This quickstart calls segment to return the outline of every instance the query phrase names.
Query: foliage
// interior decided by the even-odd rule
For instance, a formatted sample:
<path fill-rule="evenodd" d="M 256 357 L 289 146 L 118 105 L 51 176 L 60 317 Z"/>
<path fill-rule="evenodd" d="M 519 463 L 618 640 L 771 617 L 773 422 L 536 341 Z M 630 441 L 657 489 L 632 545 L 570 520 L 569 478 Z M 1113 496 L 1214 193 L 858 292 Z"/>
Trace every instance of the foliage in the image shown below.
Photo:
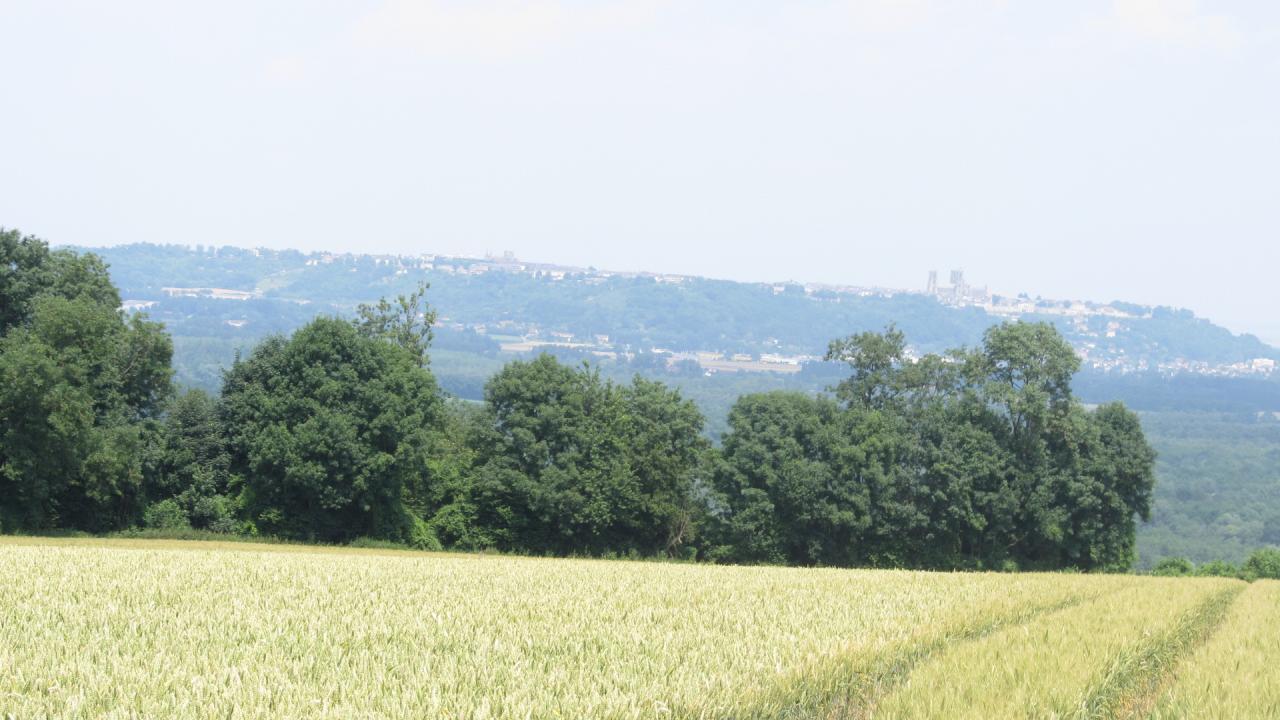
<path fill-rule="evenodd" d="M 1200 563 L 1220 558 L 1235 563 L 1243 562 L 1254 548 L 1280 544 L 1280 505 L 1275 488 L 1280 484 L 1280 422 L 1270 414 L 1144 413 L 1141 421 L 1153 447 L 1158 451 L 1157 472 L 1160 482 L 1152 510 L 1151 521 L 1138 531 L 1143 563 L 1147 566 L 1165 556 L 1180 555 Z"/>
<path fill-rule="evenodd" d="M 463 274 L 399 259 L 230 248 L 135 245 L 101 249 L 126 297 L 154 303 L 148 310 L 173 332 L 176 381 L 219 394 L 223 369 L 267 335 L 291 333 L 318 314 L 352 314 L 359 304 L 384 294 L 410 294 L 429 281 L 433 304 L 449 317 L 433 328 L 432 369 L 442 388 L 456 397 L 482 402 L 485 383 L 512 354 L 499 355 L 497 341 L 470 328 L 488 324 L 489 332 L 520 334 L 531 326 L 581 335 L 609 334 L 613 342 L 639 352 L 633 360 L 589 358 L 604 378 L 625 384 L 637 373 L 676 388 L 703 411 L 706 435 L 717 441 L 726 433 L 729 410 L 740 395 L 778 390 L 813 393 L 844 380 L 837 363 L 809 362 L 801 373 L 721 373 L 708 377 L 689 360 L 684 368 L 655 364 L 652 348 L 819 354 L 833 335 L 895 324 L 910 337 L 913 353 L 979 344 L 993 318 L 975 308 L 955 309 L 915 294 L 863 298 L 820 291 L 804 295 L 795 285 L 775 296 L 772 286 L 693 279 L 673 284 L 633 278 L 536 277 L 498 272 Z M 1202 561 L 1220 557 L 1240 563 L 1254 546 L 1280 542 L 1280 504 L 1270 490 L 1279 464 L 1268 459 L 1279 423 L 1258 419 L 1280 410 L 1280 381 L 1192 374 L 1106 373 L 1084 368 L 1073 377 L 1073 395 L 1094 405 L 1122 399 L 1128 407 L 1143 411 L 1143 430 L 1159 453 L 1151 522 L 1138 529 L 1139 563 L 1145 567 L 1170 554 Z M 1105 315 L 1088 319 L 1085 338 L 1077 326 L 1046 315 L 1071 342 L 1103 343 L 1098 349 L 1161 362 L 1178 358 L 1228 363 L 1276 354 L 1251 336 L 1237 336 L 1182 311 L 1112 303 L 1130 316 L 1110 339 Z M 260 293 L 251 300 L 231 302 L 205 297 L 170 297 L 165 286 L 229 288 Z M 564 362 L 571 353 L 556 351 Z"/>
<path fill-rule="evenodd" d="M 585 366 L 574 370 L 545 355 L 529 362 L 512 362 L 486 385 L 486 417 L 475 435 L 476 465 L 472 495 L 478 524 L 489 529 L 494 543 L 500 548 L 539 552 L 672 552 L 692 536 L 695 512 L 690 489 L 706 443 L 701 437 L 702 417 L 693 405 L 659 384 L 637 379 L 629 386 L 616 386 Z"/>
<path fill-rule="evenodd" d="M 40 298 L 53 297 L 83 301 L 89 305 L 114 309 L 120 306 L 120 297 L 108 274 L 106 265 L 99 256 L 91 253 L 80 254 L 67 250 L 51 251 L 46 243 L 38 238 L 0 227 L 0 336 L 13 328 L 27 325 L 34 312 L 34 305 Z"/>
<path fill-rule="evenodd" d="M 236 507 L 230 473 L 231 456 L 219 414 L 219 400 L 199 390 L 189 390 L 178 397 L 172 404 L 155 441 L 149 449 L 146 466 L 146 496 L 153 499 L 172 498 L 182 509 L 193 527 L 231 533 L 235 528 Z"/>
<path fill-rule="evenodd" d="M 187 513 L 175 499 L 171 498 L 152 503 L 143 513 L 143 526 L 149 529 L 164 530 L 179 530 L 190 528 Z"/>
<path fill-rule="evenodd" d="M 1154 457 L 1135 415 L 1117 403 L 1086 411 L 1070 390 L 1080 362 L 1062 336 L 1049 324 L 1013 323 L 989 328 L 978 347 L 915 357 L 903 331 L 863 332 L 830 343 L 824 365 L 801 374 L 801 381 L 833 380 L 832 396 L 779 392 L 742 396 L 732 405 L 720 450 L 707 441 L 704 415 L 677 387 L 639 376 L 615 380 L 623 367 L 662 373 L 676 385 L 693 378 L 642 353 L 604 374 L 598 365 L 563 363 L 549 354 L 505 365 L 484 384 L 484 404 L 446 403 L 427 366 L 436 313 L 426 304 L 426 284 L 394 300 L 358 306 L 354 320 L 318 317 L 288 336 L 270 335 L 225 373 L 218 398 L 193 389 L 160 414 L 169 395 L 169 341 L 159 326 L 101 301 L 119 302 L 99 260 L 49 251 L 38 240 L 5 235 L 11 270 L 2 287 L 29 314 L 15 318 L 0 343 L 0 408 L 8 422 L 3 446 L 4 526 L 13 529 L 61 525 L 103 532 L 133 524 L 333 542 L 365 538 L 429 549 L 452 547 L 564 555 L 701 557 L 729 561 L 819 565 L 951 568 L 1125 569 L 1133 562 L 1135 520 L 1150 516 Z M 806 303 L 803 291 L 783 293 Z"/>
<path fill-rule="evenodd" d="M 1194 574 L 1195 568 L 1191 561 L 1182 557 L 1169 557 L 1163 559 L 1154 566 L 1151 571 L 1151 575 L 1162 576 L 1188 576 Z"/>
<path fill-rule="evenodd" d="M 730 432 L 725 438 L 722 463 L 717 476 L 717 487 L 725 503 L 723 547 L 718 554 L 738 561 L 841 565 L 857 564 L 860 538 L 870 523 L 870 491 L 860 475 L 841 472 L 840 462 L 856 451 L 835 425 L 838 407 L 831 400 L 792 393 L 772 393 L 741 398 L 730 413 Z"/>
<path fill-rule="evenodd" d="M 1240 577 L 1241 573 L 1240 567 L 1232 563 L 1221 560 L 1215 560 L 1203 563 L 1196 567 L 1196 575 L 1204 577 L 1224 577 L 1235 578 Z"/>
<path fill-rule="evenodd" d="M 426 367 L 429 362 L 427 351 L 433 336 L 433 327 L 437 316 L 436 311 L 426 306 L 425 296 L 430 283 L 422 282 L 412 293 L 398 296 L 393 303 L 384 297 L 375 304 L 361 304 L 357 309 L 356 327 L 366 336 L 383 339 L 398 345 L 416 358 L 420 367 Z"/>
<path fill-rule="evenodd" d="M 0 230 L 0 410 L 0 524 L 11 530 L 32 530 L 64 526 L 100 531 L 126 526 L 138 518 L 142 505 L 141 451 L 170 392 L 171 343 L 159 325 L 137 315 L 127 318 L 118 311 L 119 301 L 101 259 L 63 251 L 51 252 L 43 241 Z"/>
<path fill-rule="evenodd" d="M 1014 323 L 990 329 L 980 348 L 907 361 L 905 337 L 893 327 L 882 334 L 863 333 L 832 343 L 827 359 L 848 362 L 852 375 L 835 387 L 836 402 L 787 393 L 744 397 L 735 405 L 724 441 L 724 469 L 718 477 L 728 547 L 716 551 L 739 560 L 824 564 L 949 567 L 1122 569 L 1133 563 L 1136 519 L 1149 516 L 1154 457 L 1136 416 L 1117 403 L 1086 412 L 1070 393 L 1070 381 L 1079 364 L 1072 351 L 1050 325 Z"/>
<path fill-rule="evenodd" d="M 413 521 L 402 500 L 403 489 L 428 474 L 427 452 L 431 433 L 440 421 L 441 401 L 435 382 L 410 351 L 359 333 L 350 322 L 320 317 L 288 338 L 268 339 L 228 372 L 222 396 L 223 414 L 231 455 L 231 471 L 244 479 L 240 500 L 260 531 L 286 537 L 335 541 L 364 535 L 392 539 L 408 539 Z"/>
<path fill-rule="evenodd" d="M 1262 548 L 1251 554 L 1244 564 L 1243 571 L 1253 578 L 1268 579 L 1280 579 L 1280 549 L 1272 548 Z"/>

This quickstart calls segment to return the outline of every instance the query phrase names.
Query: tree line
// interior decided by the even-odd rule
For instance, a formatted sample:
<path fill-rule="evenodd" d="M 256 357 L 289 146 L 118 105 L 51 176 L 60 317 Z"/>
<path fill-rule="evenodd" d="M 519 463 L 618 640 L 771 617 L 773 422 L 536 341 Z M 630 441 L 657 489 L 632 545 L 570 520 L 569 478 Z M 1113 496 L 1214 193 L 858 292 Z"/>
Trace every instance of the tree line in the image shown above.
<path fill-rule="evenodd" d="M 420 291 L 359 309 L 354 318 L 318 317 L 289 336 L 272 336 L 233 362 L 217 395 L 172 388 L 171 342 L 160 325 L 120 310 L 120 298 L 100 258 L 52 249 L 36 238 L 5 230 L 0 237 L 0 531 L 35 532 L 59 528 L 101 532 L 139 526 L 334 542 L 371 538 L 426 548 L 492 549 L 531 554 L 666 556 L 725 562 L 885 567 L 1115 570 L 1133 564 L 1135 523 L 1150 513 L 1154 457 L 1136 416 L 1118 403 L 1088 409 L 1072 396 L 1071 380 L 1080 363 L 1051 324 L 1011 323 L 989 328 L 979 347 L 913 357 L 900 330 L 858 334 L 832 342 L 826 359 L 846 363 L 849 375 L 825 395 L 779 392 L 740 396 L 729 413 L 729 430 L 717 447 L 705 438 L 703 414 L 675 389 L 638 377 L 625 384 L 604 379 L 589 364 L 567 365 L 547 355 L 509 363 L 485 384 L 483 404 L 446 399 L 431 373 L 428 351 L 434 314 Z"/>
<path fill-rule="evenodd" d="M 1188 559 L 1180 556 L 1165 557 L 1151 569 L 1151 574 L 1161 576 L 1191 576 L 1232 577 L 1252 582 L 1258 579 L 1280 579 L 1280 550 L 1273 547 L 1265 547 L 1254 550 L 1240 565 L 1221 560 L 1214 560 L 1197 565 Z"/>

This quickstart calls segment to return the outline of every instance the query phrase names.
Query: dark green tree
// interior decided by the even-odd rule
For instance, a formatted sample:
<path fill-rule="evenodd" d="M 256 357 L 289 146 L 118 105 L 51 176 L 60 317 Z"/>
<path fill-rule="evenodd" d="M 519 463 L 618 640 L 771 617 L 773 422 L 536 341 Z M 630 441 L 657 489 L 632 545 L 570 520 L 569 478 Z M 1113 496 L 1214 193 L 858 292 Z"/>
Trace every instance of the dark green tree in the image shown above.
<path fill-rule="evenodd" d="M 1270 579 L 1276 580 L 1280 578 L 1280 549 L 1272 548 L 1262 548 L 1252 553 L 1246 561 L 1243 568 L 1245 572 L 1253 578 Z"/>
<path fill-rule="evenodd" d="M 797 393 L 776 392 L 741 397 L 730 412 L 730 432 L 723 441 L 723 461 L 716 485 L 726 504 L 721 516 L 726 547 L 720 554 L 736 561 L 749 562 L 846 565 L 858 562 L 862 537 L 871 523 L 871 485 L 878 483 L 877 468 L 869 468 L 863 453 L 839 431 L 837 405 L 830 400 Z"/>
<path fill-rule="evenodd" d="M 1149 517 L 1155 458 L 1136 416 L 1117 403 L 1087 412 L 1071 395 L 1070 382 L 1080 363 L 1071 348 L 1050 325 L 1012 323 L 989 329 L 980 348 L 912 358 L 901 332 L 863 333 L 831 343 L 828 359 L 847 362 L 853 374 L 833 389 L 838 402 L 787 395 L 745 396 L 734 407 L 724 442 L 716 508 L 726 537 L 719 554 L 741 560 L 820 564 L 934 567 L 1126 569 L 1134 562 L 1135 521 Z"/>
<path fill-rule="evenodd" d="M 99 531 L 126 526 L 141 512 L 143 447 L 170 392 L 172 344 L 159 325 L 139 316 L 124 316 L 104 264 L 94 256 L 49 250 L 44 242 L 9 231 L 0 233 L 0 429 L 0 523 L 7 529 L 39 529 L 68 527 Z"/>
<path fill-rule="evenodd" d="M 1061 428 L 1050 427 L 1055 420 L 1061 421 L 1074 406 L 1070 386 L 1072 377 L 1079 369 L 1080 363 L 1072 348 L 1051 324 L 1015 322 L 994 326 L 985 333 L 982 348 L 969 356 L 971 378 L 982 377 L 980 390 L 984 398 L 1008 424 L 1008 438 L 1024 462 L 1034 464 L 1042 462 L 1050 439 L 1045 435 Z"/>
<path fill-rule="evenodd" d="M 1182 557 L 1168 557 L 1163 559 L 1154 566 L 1151 571 L 1151 575 L 1176 577 L 1177 576 L 1188 576 L 1194 574 L 1195 568 L 1191 561 Z"/>
<path fill-rule="evenodd" d="M 1011 460 L 1015 478 L 1012 486 L 1020 509 L 1009 544 L 1011 558 L 1022 566 L 1047 568 L 1072 567 L 1084 570 L 1125 569 L 1134 562 L 1135 518 L 1148 518 L 1154 481 L 1154 453 L 1145 440 L 1137 417 L 1117 403 L 1087 413 L 1071 394 L 1071 378 L 1080 366 L 1073 350 L 1051 325 L 1043 323 L 1008 323 L 988 330 L 982 348 L 969 356 L 969 375 L 991 418 L 984 423 L 1001 441 Z"/>
<path fill-rule="evenodd" d="M 230 482 L 231 456 L 219 414 L 219 404 L 217 399 L 200 390 L 189 390 L 176 398 L 166 414 L 163 426 L 148 457 L 146 495 L 150 503 L 172 502 L 186 525 L 221 532 L 233 532 L 236 528 L 236 492 Z"/>
<path fill-rule="evenodd" d="M 38 298 L 48 296 L 85 300 L 92 304 L 116 309 L 121 304 L 118 292 L 109 277 L 105 263 L 98 256 L 91 254 L 82 255 L 66 250 L 51 251 L 47 243 L 33 236 L 25 236 L 17 231 L 0 228 L 0 335 L 7 333 L 10 328 L 27 323 L 32 315 L 32 303 Z"/>
<path fill-rule="evenodd" d="M 706 486 L 707 463 L 710 444 L 703 435 L 704 417 L 695 404 L 662 383 L 646 380 L 637 376 L 630 385 L 621 388 L 625 414 L 621 427 L 629 468 L 638 481 L 643 500 L 632 523 L 635 528 L 636 544 L 647 553 L 658 547 L 669 556 L 678 554 L 681 548 L 695 539 L 703 519 L 704 508 L 696 499 L 699 489 Z"/>
<path fill-rule="evenodd" d="M 243 479 L 241 503 L 259 531 L 295 538 L 341 541 L 363 536 L 422 542 L 420 523 L 404 505 L 405 488 L 429 483 L 431 436 L 441 427 L 443 404 L 433 376 L 419 365 L 420 358 L 400 346 L 361 334 L 351 322 L 319 317 L 287 339 L 278 336 L 262 342 L 247 358 L 236 362 L 227 374 L 221 399 L 231 452 L 231 471 Z"/>
<path fill-rule="evenodd" d="M 441 431 L 431 434 L 431 443 L 428 453 L 428 472 L 412 479 L 405 492 L 405 502 L 417 517 L 424 518 L 431 536 L 444 546 L 474 550 L 494 547 L 499 544 L 494 532 L 479 521 L 480 509 L 477 505 L 472 485 L 476 458 L 475 439 L 484 431 L 485 413 L 481 405 L 454 400 L 446 402 Z"/>
<path fill-rule="evenodd" d="M 473 490 L 478 522 L 501 547 L 535 552 L 568 553 L 636 552 L 648 555 L 675 551 L 691 538 L 696 525 L 696 510 L 689 496 L 707 443 L 700 437 L 702 418 L 693 405 L 660 384 L 638 380 L 628 387 L 606 382 L 590 367 L 571 368 L 544 354 L 532 361 L 507 364 L 486 386 L 486 426 L 476 439 L 478 457 Z"/>
<path fill-rule="evenodd" d="M 477 500 L 482 508 L 481 523 L 492 529 L 501 547 L 532 552 L 604 552 L 626 543 L 623 529 L 642 504 L 639 487 L 628 465 L 621 433 L 625 413 L 618 389 L 584 366 L 576 369 L 561 364 L 547 354 L 529 362 L 511 362 L 487 383 L 485 393 L 489 426 L 480 441 L 476 486 Z"/>
<path fill-rule="evenodd" d="M 898 536 L 901 544 L 898 556 L 902 565 L 932 568 L 1000 568 L 1010 557 L 1009 545 L 1019 508 L 1012 486 L 1014 475 L 1010 454 L 981 423 L 972 422 L 971 410 L 962 403 L 931 403 L 915 414 L 909 427 L 910 449 L 901 462 L 902 480 L 907 485 L 906 500 L 917 511 Z"/>
<path fill-rule="evenodd" d="M 852 375 L 834 389 L 837 398 L 847 405 L 870 409 L 883 407 L 891 403 L 904 391 L 902 369 L 907 357 L 905 335 L 891 325 L 883 332 L 866 332 L 832 341 L 824 359 L 828 361 L 846 362 L 850 367 Z"/>

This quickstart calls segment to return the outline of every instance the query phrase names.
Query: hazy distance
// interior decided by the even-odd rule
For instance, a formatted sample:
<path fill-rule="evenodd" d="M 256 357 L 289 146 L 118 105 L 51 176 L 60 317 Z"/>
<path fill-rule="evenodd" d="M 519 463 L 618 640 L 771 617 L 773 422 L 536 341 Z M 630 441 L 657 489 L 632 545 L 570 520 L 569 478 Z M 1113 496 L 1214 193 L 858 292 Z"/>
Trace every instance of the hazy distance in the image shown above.
<path fill-rule="evenodd" d="M 997 292 L 1177 305 L 1280 344 L 1280 201 L 1280 3 L 1133 0 L 1038 3 L 979 1 L 668 2 L 659 0 L 405 2 L 48 3 L 7 0 L 0 5 L 0 83 L 5 101 L 0 116 L 0 223 L 62 243 L 93 245 L 141 241 L 373 252 L 478 254 L 511 250 L 525 258 L 620 269 L 647 269 L 741 279 L 797 280 L 923 288 L 929 269 L 958 269 Z"/>

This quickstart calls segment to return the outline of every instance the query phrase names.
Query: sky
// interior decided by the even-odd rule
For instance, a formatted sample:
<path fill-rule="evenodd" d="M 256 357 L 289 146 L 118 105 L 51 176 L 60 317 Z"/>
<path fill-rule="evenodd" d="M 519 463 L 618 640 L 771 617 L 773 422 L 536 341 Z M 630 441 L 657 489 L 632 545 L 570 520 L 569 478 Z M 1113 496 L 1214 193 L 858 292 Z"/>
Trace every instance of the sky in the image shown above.
<path fill-rule="evenodd" d="M 1280 4 L 1271 0 L 1074 0 L 1070 2 L 995 0 L 524 0 L 113 2 L 0 0 L 0 224 L 62 244 L 177 243 L 387 253 L 514 253 L 525 259 L 624 270 L 650 270 L 746 280 L 791 280 L 923 289 L 929 270 L 963 269 L 970 282 L 1006 294 L 1174 305 L 1280 345 Z"/>

